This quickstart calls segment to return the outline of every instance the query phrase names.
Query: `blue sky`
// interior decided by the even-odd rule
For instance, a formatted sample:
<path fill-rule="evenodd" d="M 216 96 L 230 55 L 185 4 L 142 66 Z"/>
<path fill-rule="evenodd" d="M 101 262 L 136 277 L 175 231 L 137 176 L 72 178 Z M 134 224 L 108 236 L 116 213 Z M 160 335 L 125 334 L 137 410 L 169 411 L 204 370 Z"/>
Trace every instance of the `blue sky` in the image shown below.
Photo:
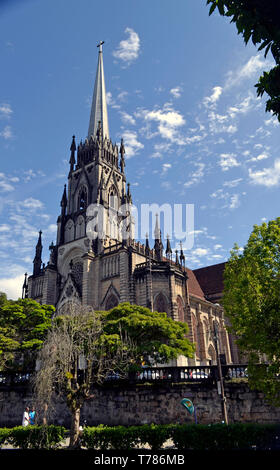
<path fill-rule="evenodd" d="M 126 170 L 135 206 L 145 203 L 194 204 L 195 240 L 193 248 L 185 252 L 187 265 L 192 269 L 225 261 L 234 243 L 245 244 L 254 225 L 276 218 L 279 214 L 278 208 L 280 179 L 279 122 L 265 111 L 265 98 L 257 98 L 254 86 L 261 72 L 268 69 L 273 62 L 270 55 L 265 60 L 253 45 L 245 46 L 234 25 L 216 13 L 209 18 L 205 0 L 120 0 L 79 0 L 13 0 L 0 2 L 0 47 L 1 55 L 0 96 L 0 286 L 12 299 L 20 295 L 24 272 L 31 273 L 35 246 L 39 230 L 43 230 L 44 262 L 48 260 L 48 246 L 56 237 L 56 220 L 60 210 L 60 200 L 69 169 L 70 143 L 74 133 L 78 142 L 87 136 L 91 100 L 97 62 L 97 42 L 104 39 L 103 53 L 111 140 L 118 143 L 123 136 L 126 147 Z"/>

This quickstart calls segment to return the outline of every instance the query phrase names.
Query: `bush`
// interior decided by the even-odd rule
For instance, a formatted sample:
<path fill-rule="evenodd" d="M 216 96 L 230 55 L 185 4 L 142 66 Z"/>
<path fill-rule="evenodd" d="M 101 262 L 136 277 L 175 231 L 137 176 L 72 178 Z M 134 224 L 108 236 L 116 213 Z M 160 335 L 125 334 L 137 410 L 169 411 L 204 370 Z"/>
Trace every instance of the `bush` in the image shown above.
<path fill-rule="evenodd" d="M 31 426 L 23 427 L 21 426 L 13 428 L 9 430 L 9 434 L 8 441 L 12 446 L 21 448 L 22 449 L 49 449 L 57 447 L 60 441 L 64 439 L 66 428 L 59 426 L 50 425 L 48 426 Z"/>
<path fill-rule="evenodd" d="M 137 445 L 139 441 L 138 434 L 138 426 L 125 427 L 123 426 L 109 427 L 101 425 L 97 427 L 88 428 L 88 427 L 84 428 L 81 439 L 81 444 L 89 449 L 107 449 L 111 448 L 114 449 L 127 450 L 131 449 Z"/>
<path fill-rule="evenodd" d="M 152 449 L 152 450 L 156 450 L 161 449 L 163 445 L 165 441 L 166 441 L 170 438 L 173 427 L 172 425 L 156 425 L 153 424 L 149 425 L 138 426 L 138 430 L 139 440 L 142 445 L 148 444 Z"/>
<path fill-rule="evenodd" d="M 228 425 L 223 424 L 203 425 L 182 425 L 174 426 L 172 434 L 172 439 L 177 449 L 184 450 L 214 450 L 249 449 L 255 446 L 258 448 L 265 448 L 271 444 L 277 433 L 277 427 L 274 425 L 266 425 L 246 423 L 237 423 Z"/>
<path fill-rule="evenodd" d="M 147 444 L 154 450 L 159 450 L 168 439 L 172 439 L 176 448 L 180 450 L 197 450 L 195 451 L 207 450 L 251 449 L 254 446 L 259 449 L 269 448 L 277 434 L 277 426 L 256 424 L 238 423 L 227 425 L 220 423 L 211 425 L 197 425 L 193 424 L 179 425 L 149 425 L 125 427 L 121 426 L 112 427 L 102 426 L 85 428 L 82 435 L 82 445 L 89 449 L 123 449 L 128 450 L 133 448 L 140 444 L 144 446 Z"/>
<path fill-rule="evenodd" d="M 7 428 L 0 428 L 0 447 L 8 440 L 10 433 L 11 430 Z"/>

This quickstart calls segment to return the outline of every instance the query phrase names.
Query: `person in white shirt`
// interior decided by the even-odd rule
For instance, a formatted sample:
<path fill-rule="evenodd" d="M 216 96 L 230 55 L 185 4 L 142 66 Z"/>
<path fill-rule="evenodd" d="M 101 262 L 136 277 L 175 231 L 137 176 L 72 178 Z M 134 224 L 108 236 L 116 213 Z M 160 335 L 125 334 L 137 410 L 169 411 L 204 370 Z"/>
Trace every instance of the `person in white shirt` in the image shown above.
<path fill-rule="evenodd" d="M 29 409 L 30 408 L 26 407 L 23 414 L 22 425 L 22 426 L 26 427 L 25 426 L 29 425 Z"/>

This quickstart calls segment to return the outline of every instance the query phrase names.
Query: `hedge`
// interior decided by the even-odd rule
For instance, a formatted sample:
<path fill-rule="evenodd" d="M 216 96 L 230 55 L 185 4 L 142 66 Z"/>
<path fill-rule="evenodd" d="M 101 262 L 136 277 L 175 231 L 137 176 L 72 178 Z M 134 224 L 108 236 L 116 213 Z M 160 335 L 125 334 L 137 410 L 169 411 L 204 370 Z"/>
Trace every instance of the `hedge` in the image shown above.
<path fill-rule="evenodd" d="M 144 446 L 149 445 L 153 450 L 160 449 L 167 440 L 171 439 L 178 450 L 219 450 L 261 448 L 269 448 L 273 443 L 279 433 L 279 428 L 275 425 L 267 425 L 244 423 L 237 423 L 228 425 L 223 424 L 203 425 L 188 424 L 184 425 L 148 425 L 127 427 L 123 426 L 107 427 L 109 426 L 88 427 L 84 429 L 81 440 L 82 445 L 88 449 L 131 449 L 139 445 Z"/>
<path fill-rule="evenodd" d="M 18 447 L 22 449 L 52 449 L 57 447 L 60 442 L 64 439 L 66 430 L 64 427 L 60 426 L 51 425 L 47 426 L 38 426 L 28 426 L 24 427 L 20 426 L 13 428 L 9 429 L 5 428 L 0 429 L 0 445 L 3 445 L 5 443 L 10 444 L 14 447 Z"/>
<path fill-rule="evenodd" d="M 127 427 L 123 426 L 107 427 L 109 426 L 88 427 L 84 428 L 81 439 L 82 446 L 83 446 L 89 449 L 124 449 L 128 450 L 137 447 L 137 445 L 144 445 L 148 444 L 153 450 L 161 448 L 165 441 L 170 438 L 170 433 L 172 429 L 173 425 L 158 425 L 150 424 L 152 425 L 133 426 Z"/>
<path fill-rule="evenodd" d="M 154 450 L 161 449 L 166 440 L 171 440 L 177 450 L 204 450 L 259 449 L 268 449 L 276 445 L 280 429 L 279 425 L 266 425 L 246 423 L 237 423 L 228 425 L 222 424 L 202 425 L 188 424 L 154 425 L 156 424 L 129 427 L 121 426 L 110 427 L 102 425 L 95 427 L 85 427 L 81 436 L 81 445 L 88 449 L 106 449 L 129 450 L 139 446 L 145 447 L 149 446 Z M 60 426 L 48 425 L 50 426 L 31 426 L 0 429 L 0 446 L 6 443 L 22 449 L 55 449 L 65 437 L 66 429 Z"/>

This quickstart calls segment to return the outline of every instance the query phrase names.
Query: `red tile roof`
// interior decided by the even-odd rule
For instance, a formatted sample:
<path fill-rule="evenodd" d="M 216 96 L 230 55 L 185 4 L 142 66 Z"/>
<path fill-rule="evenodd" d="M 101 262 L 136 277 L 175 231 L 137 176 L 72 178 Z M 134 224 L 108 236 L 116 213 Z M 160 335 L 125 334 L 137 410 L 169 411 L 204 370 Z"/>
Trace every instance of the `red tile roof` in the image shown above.
<path fill-rule="evenodd" d="M 186 271 L 188 276 L 188 286 L 189 294 L 194 295 L 200 298 L 205 299 L 205 296 L 203 291 L 193 271 L 188 268 L 185 268 Z"/>

